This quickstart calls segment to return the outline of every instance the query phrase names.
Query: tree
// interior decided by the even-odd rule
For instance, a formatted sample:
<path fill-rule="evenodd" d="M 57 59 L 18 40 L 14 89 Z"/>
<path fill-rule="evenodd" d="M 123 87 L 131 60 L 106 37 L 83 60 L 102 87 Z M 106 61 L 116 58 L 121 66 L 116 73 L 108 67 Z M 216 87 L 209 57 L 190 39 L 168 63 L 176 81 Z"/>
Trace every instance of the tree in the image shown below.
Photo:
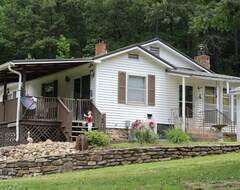
<path fill-rule="evenodd" d="M 70 44 L 66 38 L 62 35 L 60 35 L 60 38 L 58 42 L 57 43 L 57 53 L 56 58 L 59 59 L 70 58 Z"/>

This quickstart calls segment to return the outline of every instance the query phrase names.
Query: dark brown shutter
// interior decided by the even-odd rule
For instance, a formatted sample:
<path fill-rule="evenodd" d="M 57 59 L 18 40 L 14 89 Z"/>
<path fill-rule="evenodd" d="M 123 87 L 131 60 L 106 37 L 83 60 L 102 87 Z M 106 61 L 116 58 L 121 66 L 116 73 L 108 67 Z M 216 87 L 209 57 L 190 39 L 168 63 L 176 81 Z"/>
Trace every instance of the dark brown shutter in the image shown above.
<path fill-rule="evenodd" d="M 53 87 L 54 91 L 53 94 L 54 92 L 53 96 L 56 97 L 58 96 L 58 80 L 54 80 L 53 84 L 54 82 L 54 89 Z"/>
<path fill-rule="evenodd" d="M 41 93 L 42 91 L 41 95 L 43 96 L 47 96 L 46 95 L 45 91 L 46 92 L 45 88 L 46 86 L 44 82 L 42 85 Z"/>
<path fill-rule="evenodd" d="M 122 104 L 126 103 L 126 72 L 119 72 L 118 75 L 118 103 L 122 103 Z"/>
<path fill-rule="evenodd" d="M 148 75 L 148 105 L 153 106 L 155 106 L 155 76 L 153 75 Z"/>

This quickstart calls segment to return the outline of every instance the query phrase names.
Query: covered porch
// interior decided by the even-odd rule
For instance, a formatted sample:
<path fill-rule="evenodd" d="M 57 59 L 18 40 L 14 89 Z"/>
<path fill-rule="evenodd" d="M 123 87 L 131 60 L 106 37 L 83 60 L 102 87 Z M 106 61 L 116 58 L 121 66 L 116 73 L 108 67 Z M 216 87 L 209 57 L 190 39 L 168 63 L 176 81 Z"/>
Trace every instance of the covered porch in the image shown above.
<path fill-rule="evenodd" d="M 89 73 L 94 71 L 93 59 L 71 59 L 67 60 L 34 60 L 14 61 L 6 63 L 0 66 L 0 83 L 3 87 L 3 97 L 0 103 L 0 146 L 12 145 L 26 142 L 26 135 L 29 130 L 35 142 L 51 139 L 55 141 L 72 141 L 87 128 L 86 123 L 83 118 L 83 114 L 90 110 L 92 111 L 94 129 L 105 131 L 105 115 L 98 110 L 92 99 L 90 85 L 95 80 Z M 34 96 L 36 100 L 36 109 L 32 110 L 25 109 L 20 102 L 20 98 L 25 96 L 30 98 Z M 9 84 L 15 83 L 16 88 L 14 88 L 9 97 Z M 81 91 L 78 89 L 81 81 Z M 71 76 L 74 70 L 75 75 Z"/>
<path fill-rule="evenodd" d="M 179 95 L 178 106 L 176 109 L 172 109 L 172 115 L 170 119 L 171 124 L 178 122 L 176 118 L 180 121 L 183 127 L 183 130 L 189 133 L 198 133 L 202 135 L 202 140 L 204 140 L 206 136 L 215 130 L 215 125 L 222 125 L 226 126 L 221 130 L 228 136 L 235 136 L 236 138 L 238 117 L 237 116 L 240 111 L 239 108 L 239 98 L 233 94 L 230 93 L 230 90 L 238 86 L 240 82 L 240 78 L 236 77 L 211 73 L 199 72 L 180 68 L 176 70 L 167 70 L 168 74 L 176 77 L 179 85 Z"/>

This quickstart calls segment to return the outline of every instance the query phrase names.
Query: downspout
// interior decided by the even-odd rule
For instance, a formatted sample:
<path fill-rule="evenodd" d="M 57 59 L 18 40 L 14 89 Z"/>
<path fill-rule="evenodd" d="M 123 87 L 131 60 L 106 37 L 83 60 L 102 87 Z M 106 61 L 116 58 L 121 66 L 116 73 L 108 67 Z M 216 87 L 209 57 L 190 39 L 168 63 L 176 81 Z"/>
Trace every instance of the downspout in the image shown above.
<path fill-rule="evenodd" d="M 22 74 L 19 72 L 12 69 L 11 66 L 14 66 L 14 63 L 10 62 L 9 63 L 8 67 L 9 71 L 11 71 L 13 73 L 17 74 L 19 77 L 18 85 L 17 98 L 17 107 L 16 122 L 16 142 L 20 141 L 19 140 L 19 126 L 20 110 L 20 106 L 21 90 Z"/>

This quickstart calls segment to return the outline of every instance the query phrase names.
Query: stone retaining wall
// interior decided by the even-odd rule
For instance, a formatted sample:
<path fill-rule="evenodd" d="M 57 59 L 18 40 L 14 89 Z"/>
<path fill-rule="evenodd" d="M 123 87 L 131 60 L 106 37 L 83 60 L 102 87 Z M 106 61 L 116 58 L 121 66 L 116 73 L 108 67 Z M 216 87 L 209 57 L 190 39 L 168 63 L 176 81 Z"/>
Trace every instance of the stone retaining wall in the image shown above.
<path fill-rule="evenodd" d="M 51 156 L 39 158 L 33 158 L 26 160 L 18 160 L 0 161 L 0 179 L 5 179 L 18 177 L 33 176 L 44 175 L 56 173 L 72 172 L 73 171 L 85 169 L 91 169 L 107 167 L 113 166 L 134 164 L 137 163 L 145 163 L 166 160 L 178 159 L 209 155 L 230 153 L 233 152 L 240 152 L 240 145 L 219 145 L 215 146 L 192 146 L 170 147 L 163 147 L 141 148 L 119 149 L 112 149 L 101 151 L 97 151 L 81 152 L 73 154 L 68 154 L 56 156 Z"/>

